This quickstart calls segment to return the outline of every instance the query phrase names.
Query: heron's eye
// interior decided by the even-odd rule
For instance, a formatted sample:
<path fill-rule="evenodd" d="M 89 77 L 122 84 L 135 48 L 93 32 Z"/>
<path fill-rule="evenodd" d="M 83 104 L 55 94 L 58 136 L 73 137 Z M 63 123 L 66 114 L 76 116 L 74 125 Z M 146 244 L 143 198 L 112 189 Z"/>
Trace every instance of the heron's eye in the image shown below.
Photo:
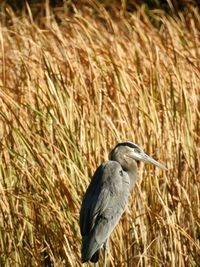
<path fill-rule="evenodd" d="M 134 149 L 136 153 L 140 154 L 141 152 L 141 150 L 137 148 Z"/>
<path fill-rule="evenodd" d="M 121 177 L 122 175 L 123 177 L 123 171 L 121 169 L 119 173 Z"/>

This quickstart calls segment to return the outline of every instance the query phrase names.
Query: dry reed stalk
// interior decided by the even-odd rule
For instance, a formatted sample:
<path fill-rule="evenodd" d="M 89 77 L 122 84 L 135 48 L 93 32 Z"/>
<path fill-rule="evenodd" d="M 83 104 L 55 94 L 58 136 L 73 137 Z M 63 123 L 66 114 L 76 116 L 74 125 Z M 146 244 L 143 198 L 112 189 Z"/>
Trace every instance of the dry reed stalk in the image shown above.
<path fill-rule="evenodd" d="M 200 210 L 199 151 L 200 147 L 199 130 L 200 105 L 199 94 L 199 46 L 198 41 L 199 15 L 195 10 L 191 11 L 190 18 L 172 18 L 157 13 L 157 18 L 161 23 L 160 30 L 153 27 L 148 18 L 140 10 L 127 18 L 121 17 L 114 19 L 101 7 L 96 4 L 96 11 L 90 8 L 79 10 L 72 17 L 64 17 L 59 24 L 51 17 L 43 30 L 35 24 L 29 9 L 29 17 L 18 18 L 8 9 L 9 25 L 2 24 L 0 32 L 2 71 L 0 98 L 0 133 L 1 143 L 0 210 L 0 245 L 1 251 L 0 266 L 81 266 L 80 257 L 80 236 L 78 222 L 80 204 L 83 193 L 89 182 L 90 177 L 99 163 L 107 158 L 110 150 L 119 140 L 132 140 L 141 145 L 145 151 L 167 164 L 170 170 L 166 174 L 150 166 L 140 166 L 140 179 L 130 200 L 130 206 L 112 236 L 110 266 L 197 266 L 200 261 Z"/>

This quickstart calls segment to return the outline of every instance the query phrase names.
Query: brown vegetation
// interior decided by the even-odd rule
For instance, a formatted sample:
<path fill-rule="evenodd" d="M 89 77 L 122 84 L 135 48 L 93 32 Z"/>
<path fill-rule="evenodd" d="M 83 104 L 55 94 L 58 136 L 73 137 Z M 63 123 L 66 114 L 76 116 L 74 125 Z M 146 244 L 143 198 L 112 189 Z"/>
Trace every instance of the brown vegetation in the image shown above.
<path fill-rule="evenodd" d="M 131 140 L 138 144 L 149 154 L 160 161 L 167 164 L 169 170 L 165 172 L 148 165 L 141 164 L 139 174 L 141 178 L 134 191 L 129 207 L 112 236 L 110 243 L 111 253 L 109 266 L 161 266 L 170 267 L 197 266 L 200 261 L 200 117 L 199 27 L 200 19 L 199 14 L 195 9 L 191 9 L 186 18 L 180 12 L 179 17 L 172 18 L 157 12 L 154 17 L 159 23 L 159 29 L 154 27 L 141 10 L 126 16 L 116 14 L 112 17 L 104 8 L 96 4 L 96 6 L 79 9 L 71 16 L 62 15 L 58 23 L 53 16 L 43 18 L 43 29 L 36 25 L 29 9 L 29 16 L 18 17 L 7 8 L 7 19 L 1 24 L 0 37 L 1 50 L 0 55 L 2 64 L 0 86 L 0 228 L 0 266 L 14 266 L 81 266 L 80 257 L 80 235 L 78 222 L 80 205 L 82 196 L 97 165 L 107 159 L 109 151 L 120 140 Z"/>

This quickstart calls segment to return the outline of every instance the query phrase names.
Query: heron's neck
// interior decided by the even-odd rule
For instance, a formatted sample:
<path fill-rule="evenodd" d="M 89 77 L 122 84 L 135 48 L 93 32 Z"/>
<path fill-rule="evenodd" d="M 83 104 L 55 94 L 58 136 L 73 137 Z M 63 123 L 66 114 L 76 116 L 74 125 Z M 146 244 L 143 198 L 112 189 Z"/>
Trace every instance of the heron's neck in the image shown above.
<path fill-rule="evenodd" d="M 130 190 L 132 190 L 134 188 L 135 184 L 137 181 L 138 177 L 137 172 L 137 168 L 134 168 L 127 171 L 127 172 L 129 176 L 130 180 Z"/>
<path fill-rule="evenodd" d="M 120 163 L 124 171 L 129 175 L 130 183 L 130 191 L 132 190 L 138 178 L 137 171 L 137 165 L 136 161 L 130 160 L 123 160 L 125 161 L 121 162 Z"/>
<path fill-rule="evenodd" d="M 113 160 L 119 162 L 119 163 L 125 172 L 129 175 L 130 183 L 130 191 L 131 191 L 135 184 L 137 180 L 137 165 L 136 161 L 130 158 L 124 156 L 123 151 L 121 150 L 117 150 L 112 153 L 111 151 L 111 160 Z"/>

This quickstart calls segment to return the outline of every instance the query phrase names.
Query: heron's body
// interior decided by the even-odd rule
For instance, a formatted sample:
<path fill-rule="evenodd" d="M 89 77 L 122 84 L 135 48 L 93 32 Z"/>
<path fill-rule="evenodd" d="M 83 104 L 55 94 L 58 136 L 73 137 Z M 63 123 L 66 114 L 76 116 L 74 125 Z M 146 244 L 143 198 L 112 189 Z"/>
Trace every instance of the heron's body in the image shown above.
<path fill-rule="evenodd" d="M 82 261 L 84 262 L 90 260 L 95 253 L 94 261 L 97 257 L 98 251 L 108 238 L 118 222 L 127 205 L 130 188 L 130 180 L 128 175 L 122 168 L 118 162 L 114 161 L 108 161 L 100 165 L 96 171 L 88 188 L 84 197 L 81 211 L 80 216 L 80 220 L 82 221 L 81 228 L 81 233 L 83 237 L 82 252 Z"/>
<path fill-rule="evenodd" d="M 126 208 L 129 195 L 137 179 L 137 164 L 135 160 L 140 160 L 135 156 L 133 161 L 133 150 L 137 153 L 147 156 L 138 146 L 130 142 L 125 142 L 117 145 L 112 151 L 110 155 L 110 160 L 105 162 L 98 167 L 93 176 L 90 184 L 84 196 L 80 213 L 80 226 L 82 238 L 82 262 L 90 261 L 97 262 L 99 258 L 99 250 L 104 245 L 114 229 Z M 157 163 L 157 166 L 163 168 L 165 167 L 151 158 L 150 159 L 153 164 Z"/>

